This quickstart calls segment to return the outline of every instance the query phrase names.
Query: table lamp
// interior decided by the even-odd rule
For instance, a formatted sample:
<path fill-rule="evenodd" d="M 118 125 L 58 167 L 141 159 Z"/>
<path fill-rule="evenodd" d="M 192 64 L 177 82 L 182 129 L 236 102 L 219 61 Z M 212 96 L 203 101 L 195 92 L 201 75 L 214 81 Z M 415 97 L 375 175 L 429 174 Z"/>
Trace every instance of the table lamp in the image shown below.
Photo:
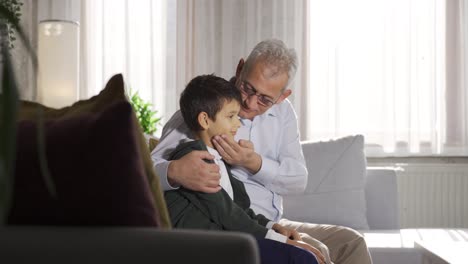
<path fill-rule="evenodd" d="M 77 22 L 61 20 L 44 20 L 39 22 L 38 41 L 38 61 L 39 65 L 38 84 L 38 98 L 39 102 L 49 107 L 58 108 L 71 105 L 78 100 L 79 74 L 79 25 Z"/>

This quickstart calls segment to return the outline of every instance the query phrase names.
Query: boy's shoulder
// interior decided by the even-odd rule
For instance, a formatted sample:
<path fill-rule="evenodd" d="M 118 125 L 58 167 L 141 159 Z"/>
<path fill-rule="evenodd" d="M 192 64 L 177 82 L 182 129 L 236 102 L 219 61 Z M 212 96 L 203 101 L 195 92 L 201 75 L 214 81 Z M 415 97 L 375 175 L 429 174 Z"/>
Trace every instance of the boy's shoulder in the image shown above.
<path fill-rule="evenodd" d="M 176 160 L 193 151 L 198 151 L 202 150 L 207 151 L 207 148 L 203 141 L 199 140 L 185 140 L 187 141 L 182 141 L 171 154 L 169 158 L 169 160 Z"/>

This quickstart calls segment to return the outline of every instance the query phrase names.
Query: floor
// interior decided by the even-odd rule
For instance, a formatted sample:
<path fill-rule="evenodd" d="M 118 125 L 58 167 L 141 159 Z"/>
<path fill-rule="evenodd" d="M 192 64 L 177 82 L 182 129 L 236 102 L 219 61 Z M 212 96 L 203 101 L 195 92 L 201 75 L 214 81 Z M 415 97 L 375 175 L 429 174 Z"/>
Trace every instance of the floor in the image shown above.
<path fill-rule="evenodd" d="M 374 264 L 388 264 L 393 263 L 418 264 L 423 263 L 423 250 L 419 247 L 415 247 L 415 242 L 429 243 L 433 246 L 434 242 L 442 248 L 458 242 L 468 243 L 468 229 L 403 229 L 399 230 L 378 230 L 362 231 L 372 256 Z M 463 259 L 466 254 L 466 263 L 468 263 L 468 249 L 461 253 Z"/>

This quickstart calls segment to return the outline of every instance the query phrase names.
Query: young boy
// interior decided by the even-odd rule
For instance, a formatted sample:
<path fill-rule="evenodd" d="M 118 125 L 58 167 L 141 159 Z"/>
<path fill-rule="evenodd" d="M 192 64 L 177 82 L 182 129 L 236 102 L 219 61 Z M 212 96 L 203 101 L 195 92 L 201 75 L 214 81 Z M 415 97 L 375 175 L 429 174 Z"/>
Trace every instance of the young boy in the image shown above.
<path fill-rule="evenodd" d="M 215 135 L 225 134 L 233 138 L 241 124 L 238 115 L 240 109 L 241 97 L 239 90 L 232 83 L 213 75 L 204 75 L 194 78 L 187 86 L 180 97 L 180 107 L 184 121 L 191 131 L 194 141 L 180 143 L 170 156 L 170 160 L 180 159 L 191 151 L 200 150 L 206 150 L 215 157 L 214 161 L 220 168 L 221 177 L 220 181 L 221 191 L 212 194 L 197 192 L 182 187 L 178 189 L 164 192 L 173 227 L 180 228 L 223 230 L 238 231 L 250 233 L 258 239 L 265 238 L 297 246 L 307 250 L 321 257 L 320 253 L 314 248 L 298 239 L 294 240 L 276 232 L 270 228 L 275 224 L 262 215 L 257 215 L 249 208 L 250 200 L 245 190 L 243 183 L 232 176 L 229 169 L 213 146 L 212 139 Z"/>

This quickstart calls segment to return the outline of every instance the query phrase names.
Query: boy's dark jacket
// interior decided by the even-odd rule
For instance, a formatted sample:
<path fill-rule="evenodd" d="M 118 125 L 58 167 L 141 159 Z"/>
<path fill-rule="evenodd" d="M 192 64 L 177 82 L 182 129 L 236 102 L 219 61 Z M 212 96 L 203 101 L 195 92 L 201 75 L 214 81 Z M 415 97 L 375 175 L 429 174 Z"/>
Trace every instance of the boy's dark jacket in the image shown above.
<path fill-rule="evenodd" d="M 226 165 L 234 195 L 234 202 L 224 189 L 216 193 L 211 194 L 193 191 L 180 187 L 179 189 L 165 192 L 165 197 L 173 227 L 179 228 L 204 229 L 237 231 L 249 233 L 258 238 L 264 238 L 268 230 L 265 226 L 270 220 L 261 214 L 256 215 L 250 207 L 250 200 L 248 195 L 242 182 L 233 177 L 227 164 Z M 206 146 L 201 140 L 180 143 L 168 159 L 175 160 L 179 159 L 190 152 L 196 150 L 207 150 Z"/>

